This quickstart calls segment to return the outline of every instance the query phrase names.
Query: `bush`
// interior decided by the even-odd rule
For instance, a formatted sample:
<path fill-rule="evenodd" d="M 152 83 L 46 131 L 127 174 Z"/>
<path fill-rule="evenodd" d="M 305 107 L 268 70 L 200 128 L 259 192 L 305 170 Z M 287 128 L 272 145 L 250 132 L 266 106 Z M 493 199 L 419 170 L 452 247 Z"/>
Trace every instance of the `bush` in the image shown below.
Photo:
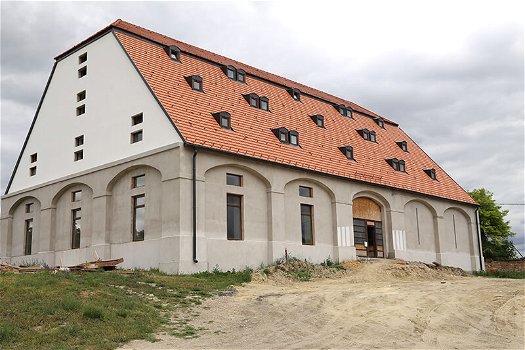
<path fill-rule="evenodd" d="M 85 308 L 83 312 L 83 316 L 88 318 L 95 319 L 103 319 L 103 310 L 97 307 L 93 306 L 89 306 Z"/>

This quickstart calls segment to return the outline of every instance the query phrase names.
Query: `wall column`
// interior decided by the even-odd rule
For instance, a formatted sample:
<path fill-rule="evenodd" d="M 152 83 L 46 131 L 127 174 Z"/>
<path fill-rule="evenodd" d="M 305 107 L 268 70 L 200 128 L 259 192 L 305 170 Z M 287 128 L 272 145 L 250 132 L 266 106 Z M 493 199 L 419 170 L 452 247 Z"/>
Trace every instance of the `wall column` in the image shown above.
<path fill-rule="evenodd" d="M 285 256 L 285 219 L 286 221 L 285 212 L 285 202 L 284 191 L 272 191 L 271 189 L 268 193 L 268 220 L 269 224 L 268 229 L 269 229 L 268 236 L 268 263 L 270 264 Z"/>
<path fill-rule="evenodd" d="M 335 227 L 334 232 L 334 260 L 339 262 L 356 259 L 356 250 L 354 244 L 353 219 L 352 204 L 345 201 L 336 201 L 334 203 L 334 217 Z"/>
<path fill-rule="evenodd" d="M 0 226 L 0 260 L 3 260 L 9 262 L 11 255 L 12 236 L 13 216 L 6 216 L 1 219 Z"/>
<path fill-rule="evenodd" d="M 385 246 L 386 252 L 388 258 L 393 258 L 405 260 L 407 257 L 407 245 L 406 236 L 405 219 L 405 215 L 404 211 L 392 210 L 385 212 L 386 222 L 390 216 L 390 225 L 384 225 L 384 230 L 383 235 L 385 235 L 385 232 L 390 229 L 392 234 L 388 236 L 392 237 L 388 240 L 388 246 Z"/>
<path fill-rule="evenodd" d="M 42 207 L 40 213 L 40 221 L 39 225 L 38 232 L 34 232 L 33 235 L 38 237 L 38 242 L 35 251 L 37 254 L 39 260 L 42 260 L 50 266 L 54 266 L 55 258 L 54 247 L 55 215 L 56 211 L 56 207 L 51 205 L 47 207 Z"/>
<path fill-rule="evenodd" d="M 92 219 L 91 247 L 101 259 L 109 259 L 111 256 L 111 252 L 109 240 L 109 221 L 111 217 L 111 213 L 107 211 L 112 209 L 110 207 L 111 194 L 104 194 L 97 196 L 93 196 L 92 209 Z"/>
<path fill-rule="evenodd" d="M 446 231 L 445 226 L 445 221 L 444 216 L 439 216 L 439 215 L 435 217 L 435 243 L 436 259 L 435 261 L 440 264 L 442 264 L 443 260 L 441 244 L 441 234 L 445 232 Z"/>

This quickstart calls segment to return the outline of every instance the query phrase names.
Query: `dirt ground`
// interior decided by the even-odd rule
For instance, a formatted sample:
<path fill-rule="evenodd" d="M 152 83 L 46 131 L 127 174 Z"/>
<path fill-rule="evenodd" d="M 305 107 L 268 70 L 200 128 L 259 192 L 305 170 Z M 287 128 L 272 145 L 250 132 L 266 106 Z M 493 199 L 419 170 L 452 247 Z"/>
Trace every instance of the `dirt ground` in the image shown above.
<path fill-rule="evenodd" d="M 339 272 L 332 277 L 301 282 L 279 277 L 269 279 L 262 273 L 251 283 L 237 289 L 235 294 L 209 299 L 191 312 L 200 314 L 190 322 L 195 326 L 204 328 L 197 339 L 183 339 L 158 333 L 159 342 L 133 341 L 121 349 L 171 349 L 175 348 L 194 349 L 302 349 L 306 348 L 339 349 L 411 348 L 416 349 L 524 349 L 525 299 L 525 281 L 517 280 L 459 276 L 453 272 L 433 270 L 422 264 L 407 264 L 381 259 L 366 263 L 351 263 L 351 271 Z"/>

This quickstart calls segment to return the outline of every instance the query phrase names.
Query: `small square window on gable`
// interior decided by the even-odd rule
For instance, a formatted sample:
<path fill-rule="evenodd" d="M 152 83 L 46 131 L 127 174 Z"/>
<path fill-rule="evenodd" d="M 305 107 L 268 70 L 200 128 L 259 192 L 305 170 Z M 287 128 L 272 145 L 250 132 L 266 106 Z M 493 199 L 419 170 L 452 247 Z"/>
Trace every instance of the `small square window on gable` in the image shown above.
<path fill-rule="evenodd" d="M 35 154 L 31 154 L 30 157 L 30 163 L 35 163 L 37 160 L 37 153 L 33 153 Z"/>
<path fill-rule="evenodd" d="M 76 108 L 76 115 L 79 116 L 85 114 L 86 108 L 85 110 L 85 105 L 82 105 Z"/>
<path fill-rule="evenodd" d="M 135 143 L 139 142 L 143 140 L 143 131 L 141 130 L 139 130 L 132 133 L 131 134 L 131 143 Z"/>
<path fill-rule="evenodd" d="M 289 140 L 289 144 L 297 146 L 299 146 L 299 136 L 297 131 L 293 130 L 294 131 L 289 131 L 288 140 Z"/>
<path fill-rule="evenodd" d="M 31 167 L 30 167 L 29 171 L 29 175 L 31 176 L 35 176 L 36 175 L 37 167 L 35 166 Z"/>
<path fill-rule="evenodd" d="M 79 150 L 74 152 L 74 161 L 78 161 L 83 159 L 83 150 Z"/>
<path fill-rule="evenodd" d="M 139 124 L 141 124 L 143 121 L 143 113 L 139 113 L 131 117 L 132 126 Z"/>
<path fill-rule="evenodd" d="M 288 143 L 288 139 L 289 135 L 288 129 L 281 127 L 282 128 L 278 128 L 272 129 L 272 131 L 277 138 L 278 138 L 281 143 Z"/>
<path fill-rule="evenodd" d="M 349 107 L 345 106 L 342 104 L 336 106 L 335 107 L 342 116 L 351 118 L 353 119 L 352 113 L 352 109 Z"/>
<path fill-rule="evenodd" d="M 226 183 L 227 185 L 236 186 L 242 187 L 242 175 L 239 175 L 228 173 L 226 175 Z"/>
<path fill-rule="evenodd" d="M 78 71 L 78 78 L 81 78 L 87 75 L 87 66 L 85 66 L 81 68 Z"/>
<path fill-rule="evenodd" d="M 437 180 L 436 171 L 434 168 L 429 168 L 431 169 L 424 169 L 424 172 L 433 180 Z"/>
<path fill-rule="evenodd" d="M 186 77 L 186 79 L 192 90 L 203 92 L 203 78 L 198 75 L 194 75 Z"/>
<path fill-rule="evenodd" d="M 313 197 L 313 191 L 311 187 L 303 186 L 299 186 L 299 196 L 304 197 Z"/>
<path fill-rule="evenodd" d="M 386 159 L 386 160 L 394 170 L 401 172 L 406 172 L 405 163 L 405 161 L 404 160 L 400 160 L 396 158 L 391 158 L 393 159 Z"/>
<path fill-rule="evenodd" d="M 81 136 L 75 137 L 75 147 L 76 147 L 80 146 L 84 144 L 84 135 L 79 135 Z"/>
<path fill-rule="evenodd" d="M 84 90 L 78 93 L 77 94 L 77 102 L 83 101 L 86 97 L 86 90 Z"/>
<path fill-rule="evenodd" d="M 223 112 L 214 113 L 212 114 L 215 119 L 221 128 L 227 129 L 231 129 L 231 117 L 230 113 L 226 112 L 223 111 Z"/>
<path fill-rule="evenodd" d="M 175 61 L 180 61 L 180 50 L 177 46 L 171 45 L 173 46 L 169 46 L 165 47 L 165 50 L 168 55 L 170 58 L 171 59 Z"/>
<path fill-rule="evenodd" d="M 408 152 L 407 142 L 405 141 L 399 141 L 395 143 L 405 152 Z"/>
<path fill-rule="evenodd" d="M 319 115 L 311 115 L 310 117 L 318 127 L 324 128 L 324 116 L 317 114 Z"/>
<path fill-rule="evenodd" d="M 81 54 L 78 58 L 78 63 L 81 64 L 87 61 L 88 57 L 87 56 L 87 52 L 83 54 Z"/>
<path fill-rule="evenodd" d="M 354 157 L 353 148 L 350 146 L 341 146 L 343 147 L 339 147 L 339 149 L 347 159 L 356 161 L 355 160 Z"/>
<path fill-rule="evenodd" d="M 294 100 L 299 101 L 301 100 L 301 93 L 299 89 L 296 88 L 292 88 L 288 90 L 288 91 Z"/>

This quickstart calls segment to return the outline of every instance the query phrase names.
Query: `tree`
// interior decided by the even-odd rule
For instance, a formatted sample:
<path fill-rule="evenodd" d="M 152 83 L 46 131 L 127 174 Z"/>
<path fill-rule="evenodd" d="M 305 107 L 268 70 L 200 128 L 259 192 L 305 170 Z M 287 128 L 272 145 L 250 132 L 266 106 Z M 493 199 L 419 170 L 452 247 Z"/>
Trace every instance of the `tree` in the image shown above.
<path fill-rule="evenodd" d="M 505 217 L 508 213 L 508 210 L 503 210 L 496 203 L 492 197 L 493 193 L 483 188 L 479 189 L 475 189 L 469 192 L 472 197 L 480 206 L 479 211 L 480 227 L 483 250 L 484 257 L 487 259 L 500 260 L 505 260 L 512 259 L 516 257 L 514 244 L 508 239 L 516 234 L 512 232 L 508 221 L 505 221 Z"/>

